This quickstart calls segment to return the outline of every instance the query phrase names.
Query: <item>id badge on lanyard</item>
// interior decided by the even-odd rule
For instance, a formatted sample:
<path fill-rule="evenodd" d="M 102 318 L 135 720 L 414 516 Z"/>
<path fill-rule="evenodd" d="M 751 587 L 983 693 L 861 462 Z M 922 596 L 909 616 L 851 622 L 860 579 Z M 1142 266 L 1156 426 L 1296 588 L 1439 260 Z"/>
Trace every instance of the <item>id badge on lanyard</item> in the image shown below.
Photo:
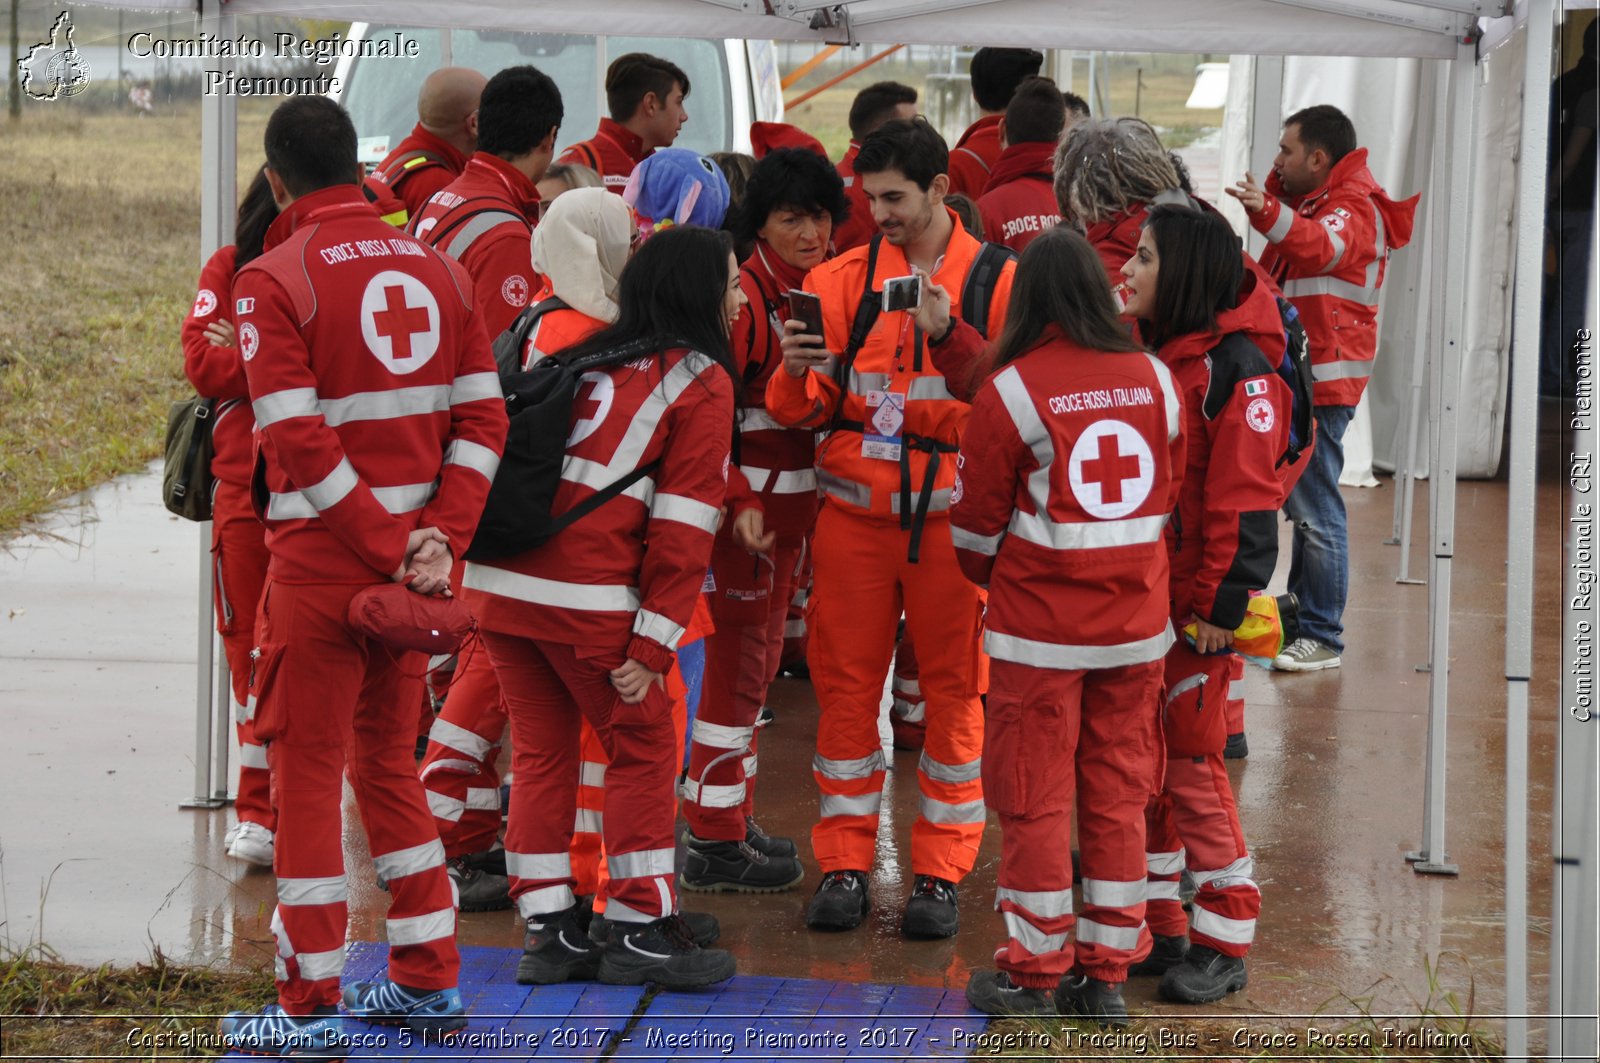
<path fill-rule="evenodd" d="M 906 394 L 898 392 L 873 390 L 867 394 L 862 447 L 862 457 L 898 462 L 901 457 Z"/>

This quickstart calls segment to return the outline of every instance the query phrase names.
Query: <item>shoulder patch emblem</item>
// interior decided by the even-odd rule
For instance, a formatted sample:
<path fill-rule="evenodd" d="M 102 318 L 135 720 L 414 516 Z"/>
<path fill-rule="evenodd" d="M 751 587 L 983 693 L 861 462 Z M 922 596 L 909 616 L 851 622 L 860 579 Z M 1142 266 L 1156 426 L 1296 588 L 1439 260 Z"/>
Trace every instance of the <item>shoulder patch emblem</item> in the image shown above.
<path fill-rule="evenodd" d="M 1260 378 L 1245 381 L 1244 387 L 1246 396 L 1253 397 L 1266 394 L 1268 387 L 1266 381 Z"/>
<path fill-rule="evenodd" d="M 192 309 L 192 315 L 197 318 L 209 316 L 216 310 L 218 303 L 215 293 L 208 289 L 201 289 L 198 293 Z"/>
<path fill-rule="evenodd" d="M 256 356 L 259 346 L 259 334 L 253 323 L 246 322 L 239 327 L 238 337 L 241 356 L 247 363 Z"/>
<path fill-rule="evenodd" d="M 1343 230 L 1346 224 L 1345 219 L 1337 213 L 1334 213 L 1323 216 L 1321 222 L 1330 232 L 1338 232 Z"/>
<path fill-rule="evenodd" d="M 1271 402 L 1265 398 L 1255 398 L 1249 404 L 1245 413 L 1245 421 L 1251 429 L 1260 433 L 1265 433 L 1271 431 L 1275 423 L 1275 411 Z"/>
<path fill-rule="evenodd" d="M 509 305 L 520 308 L 527 304 L 529 296 L 529 284 L 526 278 L 520 275 L 513 275 L 505 280 L 502 285 L 502 296 Z"/>

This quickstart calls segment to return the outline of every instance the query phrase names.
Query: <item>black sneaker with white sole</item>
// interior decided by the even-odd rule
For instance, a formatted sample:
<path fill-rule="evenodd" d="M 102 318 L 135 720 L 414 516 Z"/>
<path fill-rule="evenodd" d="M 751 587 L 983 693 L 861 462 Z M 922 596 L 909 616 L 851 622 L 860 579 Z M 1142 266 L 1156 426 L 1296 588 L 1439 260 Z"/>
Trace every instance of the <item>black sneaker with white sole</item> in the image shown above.
<path fill-rule="evenodd" d="M 714 944 L 720 936 L 720 923 L 716 916 L 708 912 L 681 911 L 677 913 L 682 917 L 696 943 L 703 947 Z M 588 934 L 591 941 L 598 945 L 604 945 L 609 941 L 612 929 L 615 925 L 602 913 L 593 913 L 588 925 Z"/>
<path fill-rule="evenodd" d="M 598 980 L 604 984 L 631 985 L 653 983 L 670 990 L 697 989 L 727 980 L 735 974 L 735 960 L 726 950 L 701 948 L 680 915 L 674 914 L 651 922 L 641 924 L 613 922 L 608 942 L 602 951 Z"/>
<path fill-rule="evenodd" d="M 527 985 L 556 984 L 572 980 L 593 980 L 600 969 L 602 951 L 579 926 L 577 906 L 559 912 L 540 916 L 528 920 L 523 951 L 516 974 L 517 983 Z"/>
<path fill-rule="evenodd" d="M 684 839 L 686 852 L 684 867 L 678 880 L 681 887 L 691 891 L 763 893 L 780 892 L 793 888 L 804 878 L 804 869 L 795 857 L 769 857 L 743 841 L 721 841 L 700 839 L 687 832 Z"/>
<path fill-rule="evenodd" d="M 959 930 L 960 919 L 956 885 L 941 878 L 920 874 L 915 880 L 910 898 L 903 913 L 901 931 L 907 938 L 938 939 L 953 937 Z"/>
<path fill-rule="evenodd" d="M 806 925 L 814 929 L 848 930 L 858 927 L 870 909 L 867 875 L 863 872 L 852 870 L 837 870 L 825 874 L 806 910 Z"/>

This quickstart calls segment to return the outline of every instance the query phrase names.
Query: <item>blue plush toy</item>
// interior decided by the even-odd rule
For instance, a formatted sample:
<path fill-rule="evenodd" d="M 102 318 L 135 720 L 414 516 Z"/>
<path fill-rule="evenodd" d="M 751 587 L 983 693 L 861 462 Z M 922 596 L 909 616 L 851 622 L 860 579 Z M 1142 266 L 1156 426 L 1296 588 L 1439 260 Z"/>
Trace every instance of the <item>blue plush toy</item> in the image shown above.
<path fill-rule="evenodd" d="M 726 179 L 715 163 L 691 150 L 679 148 L 663 148 L 654 152 L 635 167 L 623 194 L 624 201 L 634 209 L 644 230 L 659 230 L 675 224 L 690 224 L 716 228 L 720 226 L 729 207 L 731 195 Z"/>

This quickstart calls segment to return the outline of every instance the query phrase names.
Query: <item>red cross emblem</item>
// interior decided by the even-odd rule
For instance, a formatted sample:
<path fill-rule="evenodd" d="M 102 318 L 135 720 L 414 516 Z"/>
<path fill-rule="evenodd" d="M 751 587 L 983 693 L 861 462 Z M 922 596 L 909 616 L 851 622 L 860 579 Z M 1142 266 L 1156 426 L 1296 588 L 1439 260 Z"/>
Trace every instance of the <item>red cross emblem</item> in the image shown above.
<path fill-rule="evenodd" d="M 362 337 L 371 353 L 393 373 L 400 375 L 410 374 L 429 362 L 440 348 L 440 315 L 437 302 L 425 283 L 413 275 L 387 269 L 373 277 L 367 284 L 361 298 L 360 319 Z"/>
<path fill-rule="evenodd" d="M 392 356 L 397 359 L 412 357 L 411 335 L 429 331 L 429 314 L 425 308 L 414 308 L 406 306 L 406 294 L 403 286 L 395 285 L 384 288 L 386 309 L 373 315 L 377 334 L 391 340 Z"/>
<path fill-rule="evenodd" d="M 1128 480 L 1137 480 L 1141 471 L 1138 456 L 1121 455 L 1116 434 L 1099 436 L 1098 457 L 1082 462 L 1082 477 L 1085 482 L 1099 484 L 1102 504 L 1120 503 L 1123 499 L 1122 483 Z"/>
<path fill-rule="evenodd" d="M 1102 519 L 1117 519 L 1128 515 L 1140 507 L 1149 496 L 1154 480 L 1154 459 L 1147 442 L 1132 425 L 1113 419 L 1104 419 L 1091 424 L 1074 444 L 1069 460 L 1069 481 L 1074 497 L 1089 515 Z"/>

